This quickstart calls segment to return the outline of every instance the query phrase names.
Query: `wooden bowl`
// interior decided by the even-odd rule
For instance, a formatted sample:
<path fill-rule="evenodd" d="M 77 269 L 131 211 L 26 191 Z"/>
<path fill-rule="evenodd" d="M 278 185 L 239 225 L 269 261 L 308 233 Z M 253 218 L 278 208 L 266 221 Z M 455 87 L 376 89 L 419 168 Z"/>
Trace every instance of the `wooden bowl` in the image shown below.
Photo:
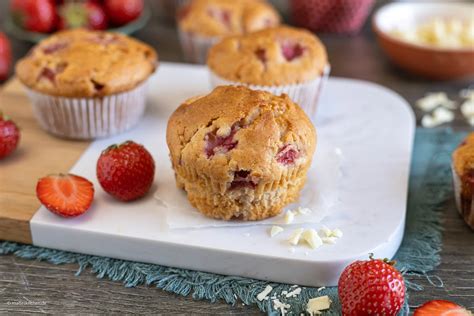
<path fill-rule="evenodd" d="M 381 7 L 374 15 L 372 24 L 380 45 L 391 60 L 396 64 L 407 71 L 430 79 L 441 80 L 450 80 L 474 76 L 474 47 L 460 48 L 445 48 L 411 43 L 397 38 L 390 34 L 394 30 L 400 27 L 407 28 L 414 28 L 421 23 L 429 21 L 436 17 L 451 19 L 456 18 L 467 20 L 472 19 L 474 15 L 474 5 L 467 3 L 393 3 Z"/>

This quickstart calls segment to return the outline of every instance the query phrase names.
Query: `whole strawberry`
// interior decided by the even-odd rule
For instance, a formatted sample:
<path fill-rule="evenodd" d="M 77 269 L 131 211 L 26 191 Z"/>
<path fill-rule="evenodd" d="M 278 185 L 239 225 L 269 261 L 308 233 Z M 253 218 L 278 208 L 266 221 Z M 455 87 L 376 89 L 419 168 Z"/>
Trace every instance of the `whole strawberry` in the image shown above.
<path fill-rule="evenodd" d="M 114 25 L 119 26 L 126 24 L 138 18 L 141 14 L 143 10 L 144 6 L 143 0 L 105 0 L 104 3 L 105 10 L 109 19 Z"/>
<path fill-rule="evenodd" d="M 4 33 L 0 32 L 0 81 L 2 81 L 8 78 L 9 72 L 11 66 L 12 60 L 11 46 L 10 42 L 8 38 Z"/>
<path fill-rule="evenodd" d="M 372 315 L 396 316 L 404 303 L 405 293 L 405 285 L 402 275 L 387 260 L 371 259 L 367 261 L 356 261 L 345 268 L 340 277 L 338 284 L 338 292 L 342 307 L 342 315 L 347 316 Z"/>
<path fill-rule="evenodd" d="M 116 198 L 123 201 L 129 201 L 137 199 L 145 195 L 149 190 L 153 182 L 155 169 L 155 164 L 151 155 L 143 146 L 131 141 L 127 141 L 119 145 L 113 145 L 104 150 L 100 156 L 97 163 L 97 176 L 100 184 L 105 191 Z"/>
<path fill-rule="evenodd" d="M 35 32 L 47 33 L 53 30 L 55 19 L 55 11 L 54 6 L 51 0 L 11 0 L 11 12 L 16 23 L 26 29 Z"/>
<path fill-rule="evenodd" d="M 17 147 L 20 139 L 20 132 L 16 124 L 11 120 L 0 112 L 0 159 L 4 158 L 11 154 Z"/>

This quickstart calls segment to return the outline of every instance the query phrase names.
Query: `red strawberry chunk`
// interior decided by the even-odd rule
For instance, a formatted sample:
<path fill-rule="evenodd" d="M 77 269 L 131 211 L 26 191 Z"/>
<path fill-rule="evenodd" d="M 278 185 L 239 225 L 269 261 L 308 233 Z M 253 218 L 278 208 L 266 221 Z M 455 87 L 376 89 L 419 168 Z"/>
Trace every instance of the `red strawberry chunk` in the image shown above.
<path fill-rule="evenodd" d="M 49 80 L 51 83 L 55 83 L 56 74 L 55 70 L 54 72 L 51 68 L 45 67 L 44 67 L 39 75 L 38 80 L 43 79 Z"/>
<path fill-rule="evenodd" d="M 268 17 L 264 19 L 264 23 L 263 23 L 265 27 L 265 28 L 269 28 L 275 25 L 276 24 L 274 20 L 272 18 L 268 18 Z"/>
<path fill-rule="evenodd" d="M 302 56 L 304 52 L 305 48 L 298 43 L 290 42 L 284 42 L 280 44 L 282 53 L 285 58 L 288 62 L 290 62 Z"/>
<path fill-rule="evenodd" d="M 244 170 L 234 171 L 234 178 L 230 186 L 230 190 L 244 188 L 248 188 L 255 189 L 257 185 L 257 184 L 254 180 L 249 177 L 250 175 L 250 171 Z"/>
<path fill-rule="evenodd" d="M 59 63 L 54 70 L 48 67 L 44 67 L 38 77 L 38 80 L 44 79 L 48 80 L 53 84 L 55 84 L 57 74 L 61 73 L 66 69 L 67 65 L 67 63 Z"/>
<path fill-rule="evenodd" d="M 260 48 L 255 51 L 255 54 L 259 60 L 263 63 L 265 63 L 267 62 L 266 51 L 265 49 Z"/>
<path fill-rule="evenodd" d="M 40 201 L 47 209 L 56 214 L 65 217 L 72 217 L 80 215 L 88 210 L 93 200 L 94 194 L 93 184 L 85 178 L 71 174 L 60 174 L 56 175 L 51 175 L 40 179 L 37 184 L 36 190 L 37 196 Z"/>
<path fill-rule="evenodd" d="M 90 41 L 98 44 L 106 46 L 111 44 L 115 44 L 120 42 L 120 38 L 116 35 L 112 34 L 96 34 L 98 35 L 93 35 L 90 39 Z"/>
<path fill-rule="evenodd" d="M 289 165 L 294 164 L 295 160 L 299 158 L 300 156 L 300 152 L 293 145 L 289 144 L 287 144 L 280 148 L 276 156 L 277 161 L 282 164 L 285 165 Z"/>
<path fill-rule="evenodd" d="M 468 183 L 474 188 L 474 169 L 470 169 L 466 174 L 466 176 L 465 176 Z"/>
<path fill-rule="evenodd" d="M 444 300 L 432 300 L 422 305 L 422 306 L 415 310 L 414 316 L 468 316 L 473 315 L 469 311 L 458 305 L 452 302 Z"/>
<path fill-rule="evenodd" d="M 238 129 L 236 124 L 234 124 L 231 129 L 230 135 L 226 136 L 218 136 L 215 131 L 207 133 L 205 137 L 206 144 L 205 148 L 205 152 L 208 159 L 219 153 L 224 153 L 228 152 L 236 147 L 239 141 L 234 140 L 234 136 Z"/>
<path fill-rule="evenodd" d="M 209 8 L 207 12 L 208 12 L 208 15 L 217 20 L 224 25 L 227 29 L 231 29 L 231 14 L 229 11 L 215 8 Z"/>
<path fill-rule="evenodd" d="M 69 44 L 66 42 L 57 42 L 44 46 L 42 49 L 43 53 L 46 54 L 52 54 L 57 52 L 61 50 L 66 48 Z"/>

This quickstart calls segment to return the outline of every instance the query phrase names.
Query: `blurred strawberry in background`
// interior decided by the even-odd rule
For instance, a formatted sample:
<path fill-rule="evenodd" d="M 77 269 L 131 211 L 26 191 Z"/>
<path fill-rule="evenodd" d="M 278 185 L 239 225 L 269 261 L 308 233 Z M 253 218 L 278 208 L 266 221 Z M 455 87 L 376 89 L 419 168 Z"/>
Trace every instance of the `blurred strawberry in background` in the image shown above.
<path fill-rule="evenodd" d="M 105 10 L 109 18 L 111 23 L 117 26 L 120 26 L 134 20 L 140 16 L 143 10 L 144 5 L 143 0 L 105 0 L 104 3 Z"/>
<path fill-rule="evenodd" d="M 108 28 L 109 24 L 114 27 L 119 27 L 129 23 L 140 17 L 144 9 L 144 0 L 12 0 L 10 7 L 12 18 L 16 25 L 23 29 L 30 31 L 44 33 L 50 33 L 58 30 L 82 27 L 97 30 L 103 30 Z"/>
<path fill-rule="evenodd" d="M 81 27 L 97 30 L 103 30 L 107 28 L 107 17 L 102 7 L 93 1 L 86 2 L 68 2 L 59 7 L 58 12 L 58 22 L 57 29 L 65 29 Z"/>
<path fill-rule="evenodd" d="M 55 25 L 55 19 L 56 15 L 53 3 L 51 0 L 13 0 L 11 3 L 11 12 L 16 23 L 20 26 L 30 31 L 46 33 L 52 31 Z"/>
<path fill-rule="evenodd" d="M 12 59 L 11 47 L 10 42 L 6 35 L 4 33 L 0 32 L 0 81 L 2 81 L 8 78 L 9 70 L 11 65 Z"/>

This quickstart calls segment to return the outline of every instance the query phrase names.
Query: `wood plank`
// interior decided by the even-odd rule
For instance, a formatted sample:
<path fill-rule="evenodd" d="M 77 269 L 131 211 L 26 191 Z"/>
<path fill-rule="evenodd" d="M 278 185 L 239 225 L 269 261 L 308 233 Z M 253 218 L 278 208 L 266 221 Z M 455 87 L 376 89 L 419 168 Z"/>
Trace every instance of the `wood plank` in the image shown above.
<path fill-rule="evenodd" d="M 39 178 L 51 173 L 67 172 L 78 159 L 87 147 L 90 142 L 80 141 L 73 141 L 56 138 L 48 134 L 41 129 L 34 118 L 29 102 L 17 80 L 12 79 L 0 93 L 0 111 L 11 117 L 21 129 L 21 137 L 18 149 L 9 157 L 0 161 L 0 240 L 7 240 L 25 243 L 32 243 L 29 222 L 40 206 L 35 194 L 35 186 Z"/>

